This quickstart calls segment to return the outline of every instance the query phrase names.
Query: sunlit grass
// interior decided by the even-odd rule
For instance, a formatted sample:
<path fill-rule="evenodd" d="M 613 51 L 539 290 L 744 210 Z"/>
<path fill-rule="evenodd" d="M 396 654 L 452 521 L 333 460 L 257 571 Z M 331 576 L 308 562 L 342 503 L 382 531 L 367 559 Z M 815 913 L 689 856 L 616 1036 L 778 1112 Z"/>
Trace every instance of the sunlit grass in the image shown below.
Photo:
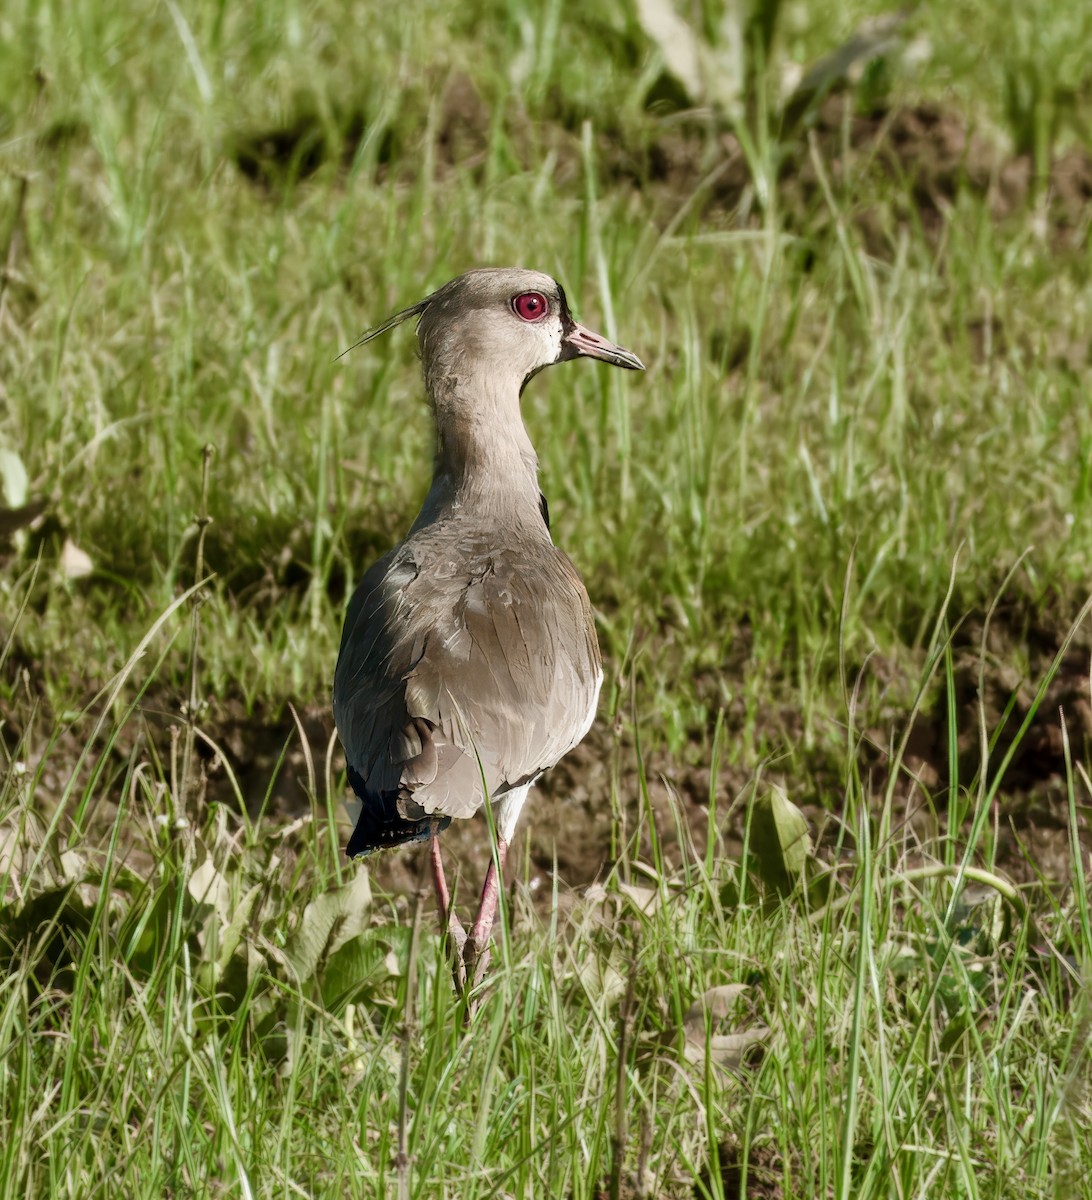
<path fill-rule="evenodd" d="M 118 772 L 76 785 L 75 806 L 117 797 L 116 815 L 98 847 L 64 848 L 64 836 L 18 829 L 32 774 L 9 772 L 0 803 L 8 852 L 5 983 L 0 992 L 5 1194 L 89 1195 L 100 1186 L 141 1197 L 218 1185 L 244 1194 L 599 1195 L 613 1175 L 645 1195 L 724 1195 L 717 1168 L 737 1161 L 786 1196 L 1054 1195 L 1083 1171 L 1088 1100 L 1087 1012 L 1078 972 L 1092 954 L 1080 888 L 1054 908 L 974 871 L 975 888 L 952 890 L 959 867 L 923 869 L 919 836 L 886 826 L 882 801 L 857 778 L 850 748 L 837 881 L 780 900 L 719 847 L 719 823 L 709 826 L 710 854 L 691 853 L 659 874 L 656 827 L 646 859 L 623 837 L 618 861 L 601 886 L 541 907 L 517 880 L 483 1006 L 468 1027 L 451 987 L 441 944 L 419 899 L 372 896 L 365 870 L 337 871 L 324 794 L 311 796 L 313 817 L 289 829 L 249 826 L 217 806 L 198 825 L 182 820 L 187 784 L 134 754 Z M 726 1007 L 703 1017 L 700 997 L 727 984 L 744 985 Z M 108 745 L 121 728 L 106 722 L 101 733 Z M 749 1051 L 725 1042 L 742 1035 Z"/>
<path fill-rule="evenodd" d="M 1088 1034 L 1087 773 L 1077 699 L 1050 691 L 1055 655 L 1086 596 L 1090 541 L 1087 229 L 1054 229 L 1040 197 L 999 217 L 984 194 L 964 188 L 928 223 L 912 178 L 842 161 L 818 138 L 749 220 L 701 199 L 693 180 L 642 178 L 647 147 L 688 127 L 642 106 L 661 69 L 628 4 L 376 5 L 276 2 L 254 6 L 6 4 L 0 28 L 0 450 L 17 458 L 46 513 L 7 544 L 0 570 L 0 1194 L 32 1196 L 737 1196 L 743 1175 L 788 1197 L 1081 1196 L 1092 1161 Z M 408 329 L 338 360 L 362 330 L 459 272 L 485 262 L 541 267 L 561 279 L 579 316 L 638 352 L 651 369 L 638 379 L 579 362 L 543 374 L 523 397 L 557 539 L 579 563 L 594 601 L 608 671 L 601 721 L 618 729 L 611 771 L 612 864 L 592 889 L 536 896 L 520 861 L 484 1002 L 470 1024 L 453 994 L 429 905 L 382 892 L 344 861 L 341 763 L 312 753 L 295 820 L 270 819 L 276 772 L 260 810 L 207 804 L 202 748 L 219 734 L 208 705 L 231 701 L 256 719 L 326 702 L 347 591 L 365 564 L 403 534 L 427 485 L 430 429 Z M 1018 38 L 1026 14 L 972 3 L 914 14 L 931 56 L 896 92 L 948 102 L 1036 159 L 1079 138 L 1083 5 L 1057 2 Z M 999 863 L 1009 782 L 1032 716 L 1062 707 L 1068 859 L 1017 890 Z M 756 871 L 751 804 L 772 786 L 830 820 L 807 888 L 782 897 Z M 778 60 L 812 61 L 878 6 L 787 5 Z M 710 767 L 709 807 L 651 793 L 662 761 Z M 247 140 L 302 127 L 307 135 L 256 179 L 235 162 Z M 466 73 L 480 100 L 459 118 L 444 90 Z M 707 1024 L 700 998 L 729 984 L 746 988 Z M 760 135 L 754 165 L 775 181 L 782 147 Z M 66 540 L 91 557 L 89 577 L 65 574 Z M 924 724 L 938 741 L 924 765 L 916 744 Z M 741 1056 L 716 1039 L 754 1036 Z M 1041 869 L 1031 839 L 1022 879 Z M 472 145 L 455 170 L 452 137 Z"/>

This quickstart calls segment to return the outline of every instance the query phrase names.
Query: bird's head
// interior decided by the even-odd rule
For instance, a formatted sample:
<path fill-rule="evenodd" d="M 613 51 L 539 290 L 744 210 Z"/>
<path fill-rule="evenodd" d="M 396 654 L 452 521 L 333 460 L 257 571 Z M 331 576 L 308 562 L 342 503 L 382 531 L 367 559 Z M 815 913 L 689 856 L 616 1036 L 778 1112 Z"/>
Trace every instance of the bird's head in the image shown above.
<path fill-rule="evenodd" d="M 420 317 L 418 331 L 426 378 L 431 393 L 437 385 L 467 369 L 491 371 L 521 387 L 545 366 L 579 357 L 593 358 L 625 369 L 644 370 L 637 356 L 577 323 L 571 315 L 563 289 L 554 278 L 540 272 L 510 268 L 488 268 L 469 271 L 393 317 L 361 339 L 361 345 L 410 317 Z"/>

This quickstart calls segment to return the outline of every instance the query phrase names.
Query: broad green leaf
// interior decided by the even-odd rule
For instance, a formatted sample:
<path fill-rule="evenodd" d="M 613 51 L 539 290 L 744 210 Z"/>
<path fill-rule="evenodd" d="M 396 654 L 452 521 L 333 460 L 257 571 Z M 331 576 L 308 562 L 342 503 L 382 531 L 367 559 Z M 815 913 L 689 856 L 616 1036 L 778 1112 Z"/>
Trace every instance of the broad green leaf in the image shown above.
<path fill-rule="evenodd" d="M 313 978 L 321 962 L 349 941 L 366 930 L 371 904 L 370 887 L 367 870 L 361 869 L 355 872 L 349 883 L 320 895 L 306 906 L 299 925 L 290 938 L 285 949 L 286 956 L 299 982 L 303 983 Z"/>
<path fill-rule="evenodd" d="M 750 845 L 757 872 L 764 884 L 784 894 L 791 892 L 800 879 L 811 852 L 811 845 L 806 818 L 777 786 L 755 800 L 752 807 Z"/>
<path fill-rule="evenodd" d="M 254 906 L 261 892 L 261 885 L 255 884 L 245 893 L 220 936 L 220 942 L 216 965 L 216 975 L 218 979 L 227 968 L 242 938 L 243 931 L 250 922 Z"/>
<path fill-rule="evenodd" d="M 371 930 L 357 935 L 343 944 L 328 958 L 321 974 L 321 991 L 325 1007 L 330 1010 L 340 1009 L 345 1003 L 358 999 L 363 992 L 369 991 L 404 974 L 410 929 L 401 927 L 392 926 Z"/>

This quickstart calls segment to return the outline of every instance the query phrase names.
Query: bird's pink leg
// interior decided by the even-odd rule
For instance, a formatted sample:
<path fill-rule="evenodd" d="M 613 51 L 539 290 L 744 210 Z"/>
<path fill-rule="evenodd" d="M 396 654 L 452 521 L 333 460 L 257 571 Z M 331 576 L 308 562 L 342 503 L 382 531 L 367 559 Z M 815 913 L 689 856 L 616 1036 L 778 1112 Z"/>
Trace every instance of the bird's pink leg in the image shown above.
<path fill-rule="evenodd" d="M 466 942 L 464 954 L 468 981 L 472 986 L 479 982 L 488 964 L 487 949 L 499 902 L 500 891 L 503 884 L 503 872 L 508 844 L 503 838 L 498 837 L 496 858 L 490 862 L 484 882 L 478 914 Z"/>
<path fill-rule="evenodd" d="M 439 843 L 438 836 L 433 836 L 430 840 L 430 860 L 438 907 L 442 921 L 446 921 L 450 908 L 450 895 L 446 880 Z"/>
<path fill-rule="evenodd" d="M 456 962 L 460 962 L 467 939 L 466 932 L 452 906 L 441 855 L 438 836 L 433 836 L 430 840 L 430 860 L 441 925 L 446 928 L 453 950 L 453 956 Z"/>

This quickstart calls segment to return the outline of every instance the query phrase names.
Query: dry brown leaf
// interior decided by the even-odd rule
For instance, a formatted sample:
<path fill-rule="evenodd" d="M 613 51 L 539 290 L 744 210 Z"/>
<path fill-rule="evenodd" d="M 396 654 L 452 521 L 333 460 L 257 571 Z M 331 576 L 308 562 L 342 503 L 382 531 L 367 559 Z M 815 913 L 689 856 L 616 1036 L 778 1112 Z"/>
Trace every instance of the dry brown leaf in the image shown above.
<path fill-rule="evenodd" d="M 612 953 L 606 963 L 599 957 L 588 955 L 578 964 L 577 975 L 581 984 L 589 997 L 608 1006 L 619 1000 L 626 990 L 626 977 L 623 973 L 623 965 L 619 955 Z"/>
<path fill-rule="evenodd" d="M 661 901 L 661 892 L 657 889 L 648 888 L 629 884 L 618 884 L 618 891 L 629 900 L 639 912 L 645 915 L 651 915 L 659 908 Z"/>
<path fill-rule="evenodd" d="M 767 1037 L 770 1031 L 764 1026 L 757 1026 L 737 1032 L 725 1034 L 710 1033 L 707 1038 L 707 1015 L 711 1027 L 727 1017 L 741 997 L 751 989 L 745 984 L 728 984 L 709 989 L 692 1004 L 684 1019 L 684 1056 L 689 1063 L 704 1065 L 707 1052 L 714 1066 L 726 1072 L 740 1066 L 747 1050 Z"/>
<path fill-rule="evenodd" d="M 741 114 L 745 68 L 743 52 L 744 17 L 742 4 L 737 0 L 729 0 L 724 4 L 716 46 L 700 37 L 676 9 L 671 0 L 637 0 L 637 16 L 644 33 L 660 50 L 666 70 L 682 88 L 692 104 L 709 104 L 734 120 Z"/>
<path fill-rule="evenodd" d="M 709 989 L 693 1003 L 684 1018 L 684 1024 L 689 1038 L 692 1027 L 696 1027 L 701 1038 L 704 1039 L 704 1014 L 708 1012 L 712 1020 L 720 1020 L 726 1018 L 738 999 L 751 989 L 748 984 L 736 984 L 719 985 Z"/>
<path fill-rule="evenodd" d="M 637 0 L 637 15 L 643 31 L 659 48 L 667 70 L 683 88 L 693 102 L 700 100 L 704 93 L 704 85 L 699 44 L 689 25 L 677 12 L 669 0 Z"/>
<path fill-rule="evenodd" d="M 188 889 L 192 898 L 199 904 L 206 905 L 213 910 L 222 921 L 230 920 L 231 898 L 231 886 L 227 879 L 218 870 L 209 856 L 192 871 L 188 883 Z"/>
<path fill-rule="evenodd" d="M 93 562 L 89 555 L 81 549 L 70 539 L 66 539 L 59 558 L 59 563 L 62 574 L 68 579 L 76 579 L 88 577 L 93 572 Z"/>
<path fill-rule="evenodd" d="M 761 1042 L 768 1036 L 769 1030 L 764 1027 L 757 1027 L 737 1034 L 725 1035 L 711 1035 L 708 1040 L 693 1041 L 688 1038 L 684 1046 L 684 1055 L 687 1061 L 697 1065 L 704 1064 L 707 1051 L 714 1066 L 724 1071 L 730 1071 L 740 1066 L 748 1049 L 752 1046 Z"/>

